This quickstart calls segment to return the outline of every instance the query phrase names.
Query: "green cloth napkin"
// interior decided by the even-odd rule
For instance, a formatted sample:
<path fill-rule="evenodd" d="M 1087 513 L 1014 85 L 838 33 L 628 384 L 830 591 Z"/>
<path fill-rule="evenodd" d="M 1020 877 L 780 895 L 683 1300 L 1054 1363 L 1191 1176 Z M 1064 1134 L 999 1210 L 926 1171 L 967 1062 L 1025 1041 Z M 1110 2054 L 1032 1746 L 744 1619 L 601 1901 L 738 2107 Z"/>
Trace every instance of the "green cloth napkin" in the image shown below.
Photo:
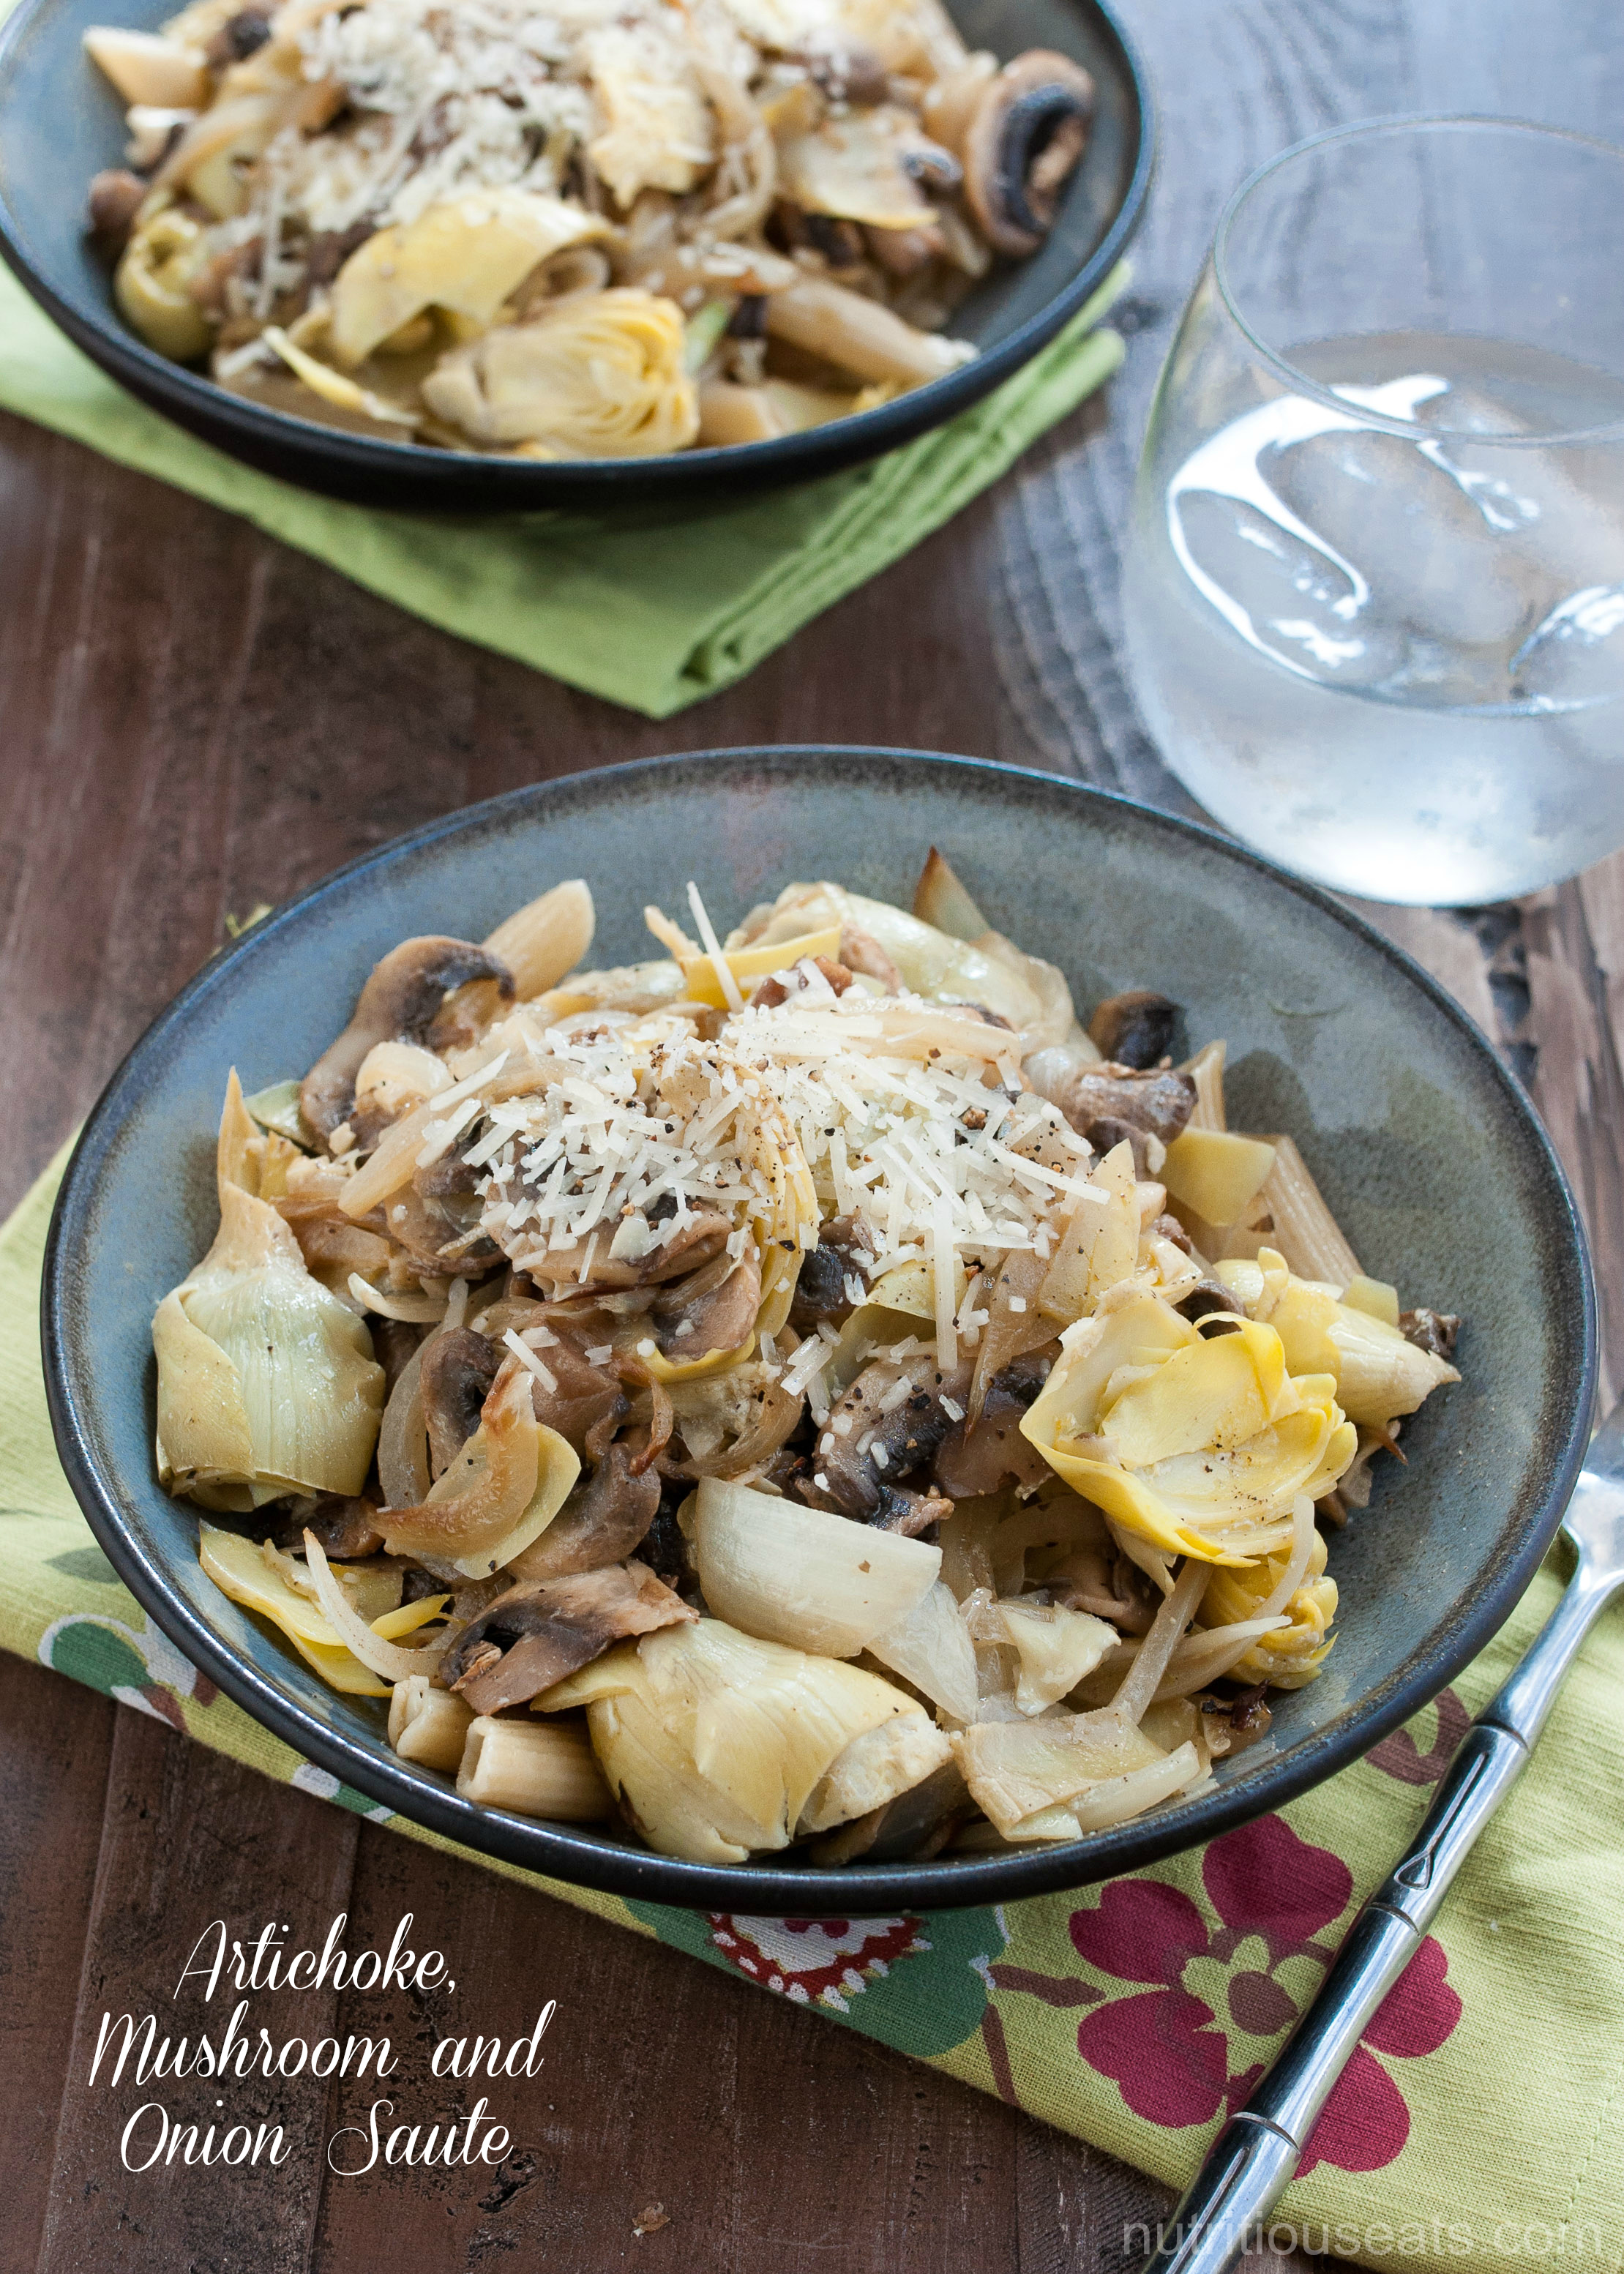
<path fill-rule="evenodd" d="M 1498 1686 L 1555 1601 L 1560 1581 L 1546 1570 L 1498 1638 L 1440 1699 L 1351 1769 L 1280 1811 L 1138 1875 L 1004 1907 L 910 1916 L 816 1921 L 692 1914 L 565 1886 L 462 1850 L 468 1859 L 743 1977 L 989 2091 L 1177 2186 L 1188 2180 L 1229 2106 L 1238 2105 L 1318 1983 L 1356 1909 L 1407 1841 L 1467 1720 Z M 1624 1894 L 1624 1618 L 1612 1616 L 1586 1644 L 1530 1773 L 1480 1841 L 1441 1919 L 1372 2024 L 1320 2120 L 1305 2165 L 1269 2230 L 1274 2244 L 1429 2270 L 1510 2258 L 1617 2269 L 1624 2254 L 1624 1942 L 1619 1919 Z M 438 1847 L 449 1846 L 297 1756 L 199 1676 L 124 1591 L 85 1525 L 54 1453 L 41 1382 L 37 1323 L 41 1249 L 65 1150 L 0 1233 L 0 1645 L 89 1684 L 258 1769 Z M 1130 2263 L 1153 2239 L 1129 2229 L 1116 2255 Z"/>
<path fill-rule="evenodd" d="M 1123 262 L 1056 339 L 1020 372 L 966 415 L 868 466 L 741 502 L 611 519 L 564 512 L 459 518 L 382 511 L 322 498 L 246 468 L 147 409 L 99 371 L 43 313 L 10 272 L 0 268 L 0 404 L 237 514 L 425 619 L 598 695 L 656 717 L 665 717 L 738 681 L 808 621 L 906 553 L 994 482 L 1033 441 L 1110 377 L 1125 351 L 1116 333 L 1093 328 L 1129 279 Z"/>

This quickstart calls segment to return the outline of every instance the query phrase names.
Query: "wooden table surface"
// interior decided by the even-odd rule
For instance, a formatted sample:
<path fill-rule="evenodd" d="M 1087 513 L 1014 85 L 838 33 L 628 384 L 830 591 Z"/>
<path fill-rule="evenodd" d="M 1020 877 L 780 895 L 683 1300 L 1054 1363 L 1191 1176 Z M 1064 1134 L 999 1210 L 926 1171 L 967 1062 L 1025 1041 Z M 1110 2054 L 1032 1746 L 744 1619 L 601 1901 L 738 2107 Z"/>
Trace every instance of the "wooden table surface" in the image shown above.
<path fill-rule="evenodd" d="M 590 2274 L 630 2263 L 682 2274 L 1055 2274 L 1125 2266 L 1124 2225 L 1158 2211 L 1162 2191 L 1099 2154 L 798 2008 L 237 1767 L 52 1673 L 0 1660 L 0 2264 L 51 2274 L 427 2274 L 496 2265 Z M 147 1022 L 222 938 L 228 916 L 286 896 L 395 833 L 509 787 L 646 753 L 768 740 L 864 742 L 962 750 L 1179 802 L 1136 714 L 1117 647 L 1116 543 L 1150 388 L 1221 200 L 1248 167 L 1317 126 L 1383 111 L 1448 108 L 1523 115 L 1616 138 L 1624 111 L 1624 47 L 1611 0 L 1131 0 L 1122 11 L 1147 52 L 1162 106 L 1160 180 L 1138 246 L 1126 371 L 988 499 L 793 642 L 742 686 L 664 726 L 643 721 L 430 629 L 232 519 L 17 421 L 0 418 L 0 1207 L 19 1198 Z M 343 1909 L 359 1948 L 413 1912 L 419 1939 L 450 1954 L 461 2026 L 515 2037 L 534 2022 L 538 1991 L 560 2000 L 543 2082 L 492 2085 L 491 2115 L 514 2132 L 500 2168 L 327 2180 L 313 2152 L 271 2172 L 124 2172 L 117 2142 L 128 2097 L 86 2088 L 87 2038 L 102 2010 L 147 2012 L 211 1918 L 252 1932 L 273 1916 L 299 1945 Z M 1526 1078 L 1577 1184 L 1597 1246 L 1611 1387 L 1624 1373 L 1624 860 L 1546 895 L 1471 915 L 1370 911 L 1453 988 Z M 324 2139 L 371 2095 L 303 2082 L 266 2087 L 262 2113 L 303 2140 Z M 380 2027 L 409 2044 L 431 2028 L 422 2004 L 336 1996 L 318 2028 Z M 633 2221 L 656 2202 L 670 2223 L 639 2239 Z"/>

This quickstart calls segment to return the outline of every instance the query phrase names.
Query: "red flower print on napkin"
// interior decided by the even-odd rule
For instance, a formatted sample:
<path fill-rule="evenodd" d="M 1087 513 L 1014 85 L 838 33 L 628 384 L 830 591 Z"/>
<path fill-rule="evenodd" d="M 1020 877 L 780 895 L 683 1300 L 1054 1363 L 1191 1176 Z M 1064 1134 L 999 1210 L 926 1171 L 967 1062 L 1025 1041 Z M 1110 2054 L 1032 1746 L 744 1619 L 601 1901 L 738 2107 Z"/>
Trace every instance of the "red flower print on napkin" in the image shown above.
<path fill-rule="evenodd" d="M 1351 2172 L 1373 2172 L 1394 2161 L 1407 2143 L 1410 2120 L 1407 2103 L 1396 2084 L 1367 2047 L 1398 2058 L 1414 2058 L 1435 2052 L 1451 2035 L 1462 2014 L 1462 1999 L 1447 1981 L 1447 1959 L 1442 1946 L 1429 1935 L 1366 2029 L 1361 2044 L 1337 2082 L 1309 2140 L 1298 2176 L 1308 2173 L 1321 2161 Z"/>
<path fill-rule="evenodd" d="M 1278 1977 L 1289 1959 L 1305 1959 L 1323 1971 L 1335 1946 L 1318 1939 L 1346 1912 L 1352 1895 L 1352 1874 L 1338 1856 L 1300 1840 L 1281 1818 L 1271 1815 L 1213 1841 L 1202 1858 L 1202 1883 L 1214 1922 L 1183 1891 L 1154 1879 L 1109 1882 L 1095 1906 L 1072 1914 L 1069 1934 L 1080 1957 L 1101 1974 L 1139 1987 L 1132 1995 L 1106 1999 L 1086 2015 L 1078 2030 L 1078 2051 L 1089 2066 L 1117 2085 L 1128 2107 L 1144 2120 L 1172 2129 L 1203 2124 L 1244 2104 L 1277 2040 L 1299 2015 L 1300 1968 L 1295 1994 Z M 1410 2117 L 1402 2096 L 1375 2053 L 1406 2059 L 1434 2052 L 1454 2030 L 1462 2011 L 1441 1946 L 1429 1938 L 1374 2019 L 1316 2126 L 1302 2169 L 1327 2161 L 1350 2171 L 1373 2171 L 1392 2161 L 1406 2144 Z M 1185 1983 L 1192 1969 L 1207 1993 L 1222 1990 L 1222 2015 Z"/>

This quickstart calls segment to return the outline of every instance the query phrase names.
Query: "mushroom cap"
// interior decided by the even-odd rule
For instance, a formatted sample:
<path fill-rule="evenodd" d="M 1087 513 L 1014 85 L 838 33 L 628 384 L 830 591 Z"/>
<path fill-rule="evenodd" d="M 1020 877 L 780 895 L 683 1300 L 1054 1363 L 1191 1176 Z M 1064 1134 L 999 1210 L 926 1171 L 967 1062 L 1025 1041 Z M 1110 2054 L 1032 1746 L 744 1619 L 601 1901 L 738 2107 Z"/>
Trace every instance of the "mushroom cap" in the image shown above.
<path fill-rule="evenodd" d="M 349 1024 L 307 1074 L 301 1087 L 300 1111 L 307 1127 L 324 1139 L 348 1116 L 354 1099 L 356 1076 L 374 1045 L 387 1041 L 423 1042 L 447 992 L 472 980 L 492 979 L 503 1001 L 513 1000 L 515 982 L 505 963 L 484 946 L 447 936 L 429 935 L 408 938 L 380 960 L 367 979 Z"/>
<path fill-rule="evenodd" d="M 1154 1067 L 1170 1050 L 1179 1006 L 1154 990 L 1129 990 L 1106 998 L 1095 1009 L 1088 1027 L 1089 1036 L 1108 1060 L 1139 1072 Z"/>
<path fill-rule="evenodd" d="M 1164 1145 L 1171 1142 L 1188 1124 L 1196 1102 L 1195 1082 L 1188 1073 L 1168 1067 L 1140 1071 L 1109 1062 L 1080 1069 L 1065 1087 L 1058 1103 L 1073 1127 L 1094 1142 L 1089 1130 L 1102 1119 L 1154 1133 Z"/>
<path fill-rule="evenodd" d="M 1055 51 L 1037 48 L 1013 59 L 989 82 L 974 111 L 965 139 L 965 192 L 975 218 L 994 249 L 1018 259 L 1035 252 L 1054 222 L 1061 190 L 1082 155 L 1094 101 L 1094 81 L 1081 66 Z"/>
<path fill-rule="evenodd" d="M 483 1335 L 461 1327 L 439 1333 L 424 1344 L 419 1370 L 419 1382 L 433 1475 L 443 1474 L 479 1427 L 482 1410 L 504 1359 L 505 1352 Z"/>

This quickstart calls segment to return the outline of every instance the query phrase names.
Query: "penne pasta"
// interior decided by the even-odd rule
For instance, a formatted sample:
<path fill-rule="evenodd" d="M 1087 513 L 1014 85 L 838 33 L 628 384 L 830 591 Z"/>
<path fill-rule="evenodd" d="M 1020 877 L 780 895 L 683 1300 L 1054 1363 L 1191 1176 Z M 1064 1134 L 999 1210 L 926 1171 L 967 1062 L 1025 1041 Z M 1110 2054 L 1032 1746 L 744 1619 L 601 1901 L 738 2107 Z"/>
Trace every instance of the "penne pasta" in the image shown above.
<path fill-rule="evenodd" d="M 417 1674 L 396 1682 L 392 1690 L 388 1724 L 389 1742 L 400 1758 L 455 1774 L 462 1765 L 467 1735 L 474 1717 L 465 1702 L 447 1690 L 435 1688 L 427 1674 Z"/>
<path fill-rule="evenodd" d="M 599 1822 L 614 1815 L 613 1804 L 584 1729 L 575 1724 L 539 1723 L 480 1716 L 468 1722 L 456 1777 L 457 1791 L 468 1799 L 516 1813 L 566 1822 Z"/>

